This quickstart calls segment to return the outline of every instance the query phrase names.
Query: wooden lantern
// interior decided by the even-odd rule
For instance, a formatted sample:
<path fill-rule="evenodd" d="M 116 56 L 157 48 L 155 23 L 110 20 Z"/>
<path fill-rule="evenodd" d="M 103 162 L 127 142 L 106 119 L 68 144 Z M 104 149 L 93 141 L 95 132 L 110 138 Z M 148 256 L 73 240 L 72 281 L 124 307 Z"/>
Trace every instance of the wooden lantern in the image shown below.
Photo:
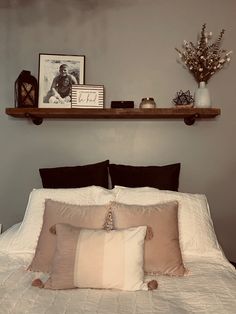
<path fill-rule="evenodd" d="M 32 107 L 37 107 L 38 105 L 38 86 L 36 78 L 31 75 L 30 71 L 27 71 L 23 70 L 20 74 L 15 83 L 15 107 L 27 108 Z"/>

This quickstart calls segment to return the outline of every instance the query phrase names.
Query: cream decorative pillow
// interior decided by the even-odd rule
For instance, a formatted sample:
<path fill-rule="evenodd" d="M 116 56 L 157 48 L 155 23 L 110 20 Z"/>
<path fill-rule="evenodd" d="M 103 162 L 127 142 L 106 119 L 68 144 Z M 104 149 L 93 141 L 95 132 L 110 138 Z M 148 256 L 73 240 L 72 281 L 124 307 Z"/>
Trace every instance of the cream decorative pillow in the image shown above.
<path fill-rule="evenodd" d="M 133 291 L 138 290 L 148 290 L 147 284 L 143 282 L 144 275 L 143 270 L 143 248 L 146 231 L 146 226 L 143 226 L 121 230 L 115 230 L 109 231 L 101 230 L 83 229 L 64 224 L 56 224 L 56 248 L 51 275 L 43 287 L 50 289 L 69 289 L 78 287 L 81 288 L 101 288 L 125 290 Z"/>
<path fill-rule="evenodd" d="M 52 264 L 54 254 L 56 246 L 56 239 L 54 235 L 49 231 L 50 227 L 58 223 L 65 223 L 73 225 L 79 227 L 95 229 L 102 229 L 104 225 L 106 216 L 108 212 L 110 207 L 110 203 L 103 205 L 75 205 L 54 201 L 49 199 L 45 201 L 45 209 L 43 219 L 43 224 L 36 249 L 34 257 L 29 268 L 29 269 L 33 271 L 50 272 Z"/>
<path fill-rule="evenodd" d="M 178 220 L 178 203 L 174 201 L 167 203 L 143 206 L 145 205 L 130 205 L 112 202 L 111 205 L 113 216 L 114 225 L 115 229 L 120 229 L 134 227 L 141 225 L 146 225 L 148 228 L 147 236 L 149 240 L 145 241 L 144 252 L 144 268 L 145 272 L 150 273 L 165 274 L 170 275 L 183 276 L 186 271 L 183 262 L 179 243 Z"/>

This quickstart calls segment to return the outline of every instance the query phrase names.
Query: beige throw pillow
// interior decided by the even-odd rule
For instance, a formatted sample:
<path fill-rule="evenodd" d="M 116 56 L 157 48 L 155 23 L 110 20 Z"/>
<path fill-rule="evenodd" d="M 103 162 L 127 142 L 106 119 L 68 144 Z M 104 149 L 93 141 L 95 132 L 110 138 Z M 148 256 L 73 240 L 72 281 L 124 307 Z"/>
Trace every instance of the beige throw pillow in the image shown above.
<path fill-rule="evenodd" d="M 80 227 L 86 228 L 97 229 L 102 229 L 104 225 L 106 215 L 109 210 L 110 206 L 109 204 L 105 205 L 74 205 L 47 199 L 45 202 L 45 209 L 43 219 L 43 223 L 41 231 L 35 253 L 34 257 L 29 268 L 29 269 L 33 271 L 50 272 L 56 245 L 56 239 L 54 235 L 49 231 L 50 227 L 58 223 L 65 223 Z"/>
<path fill-rule="evenodd" d="M 152 273 L 172 275 L 183 276 L 186 272 L 183 262 L 179 243 L 178 220 L 178 203 L 175 201 L 161 204 L 142 206 L 144 205 L 129 205 L 120 203 L 112 202 L 111 206 L 113 213 L 113 221 L 115 229 L 120 229 L 134 227 L 141 225 L 145 225 L 148 227 L 149 241 L 145 241 L 144 252 L 144 270 L 148 273 Z"/>
<path fill-rule="evenodd" d="M 143 281 L 144 274 L 143 269 L 143 250 L 144 240 L 146 233 L 146 226 L 142 226 L 123 230 L 115 230 L 111 231 L 86 229 L 77 228 L 66 224 L 57 224 L 55 237 L 57 241 L 52 270 L 50 277 L 43 287 L 50 289 L 69 289 L 78 287 L 83 288 L 101 288 L 127 290 L 131 291 L 140 290 L 148 290 L 147 285 Z"/>

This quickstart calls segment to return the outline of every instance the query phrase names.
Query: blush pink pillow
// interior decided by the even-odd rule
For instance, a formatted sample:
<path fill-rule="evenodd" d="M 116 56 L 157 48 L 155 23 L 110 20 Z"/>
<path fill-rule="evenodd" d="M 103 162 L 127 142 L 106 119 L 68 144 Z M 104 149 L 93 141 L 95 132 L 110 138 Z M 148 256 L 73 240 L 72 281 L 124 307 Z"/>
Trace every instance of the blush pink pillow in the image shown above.
<path fill-rule="evenodd" d="M 50 272 L 51 268 L 56 245 L 56 237 L 50 231 L 50 227 L 58 223 L 63 223 L 70 224 L 74 226 L 83 228 L 102 229 L 104 226 L 106 216 L 109 210 L 110 206 L 109 204 L 105 205 L 74 205 L 56 201 L 46 199 L 45 204 L 45 209 L 43 219 L 43 223 L 41 231 L 36 249 L 35 254 L 31 263 L 28 269 L 34 271 L 46 272 Z"/>
<path fill-rule="evenodd" d="M 120 229 L 140 226 L 141 225 L 145 225 L 148 227 L 147 232 L 149 236 L 149 241 L 145 241 L 144 252 L 144 269 L 146 273 L 153 273 L 171 275 L 182 276 L 185 274 L 186 270 L 183 264 L 182 256 L 179 243 L 178 220 L 178 202 L 175 201 L 161 204 L 142 206 L 144 205 L 129 205 L 120 203 L 112 202 L 113 221 L 115 229 Z"/>

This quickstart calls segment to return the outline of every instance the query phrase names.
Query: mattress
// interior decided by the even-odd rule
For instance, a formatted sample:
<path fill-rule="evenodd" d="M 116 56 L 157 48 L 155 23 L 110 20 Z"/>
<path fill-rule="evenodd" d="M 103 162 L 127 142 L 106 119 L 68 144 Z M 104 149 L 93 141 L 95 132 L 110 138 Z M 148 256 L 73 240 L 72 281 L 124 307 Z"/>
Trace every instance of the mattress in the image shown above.
<path fill-rule="evenodd" d="M 137 314 L 160 313 L 217 313 L 222 314 L 227 313 L 235 313 L 236 305 L 236 272 L 232 266 L 225 260 L 219 261 L 201 259 L 187 262 L 187 266 L 190 270 L 190 274 L 184 277 L 153 276 L 145 279 L 156 278 L 159 284 L 158 290 L 152 291 L 143 291 L 131 292 L 89 289 L 78 289 L 55 291 L 46 290 L 31 286 L 32 280 L 43 274 L 27 271 L 28 259 L 18 256 L 13 256 L 2 252 L 0 255 L 0 314 L 23 314 L 27 313 L 36 314 L 48 313 L 91 314 Z"/>

